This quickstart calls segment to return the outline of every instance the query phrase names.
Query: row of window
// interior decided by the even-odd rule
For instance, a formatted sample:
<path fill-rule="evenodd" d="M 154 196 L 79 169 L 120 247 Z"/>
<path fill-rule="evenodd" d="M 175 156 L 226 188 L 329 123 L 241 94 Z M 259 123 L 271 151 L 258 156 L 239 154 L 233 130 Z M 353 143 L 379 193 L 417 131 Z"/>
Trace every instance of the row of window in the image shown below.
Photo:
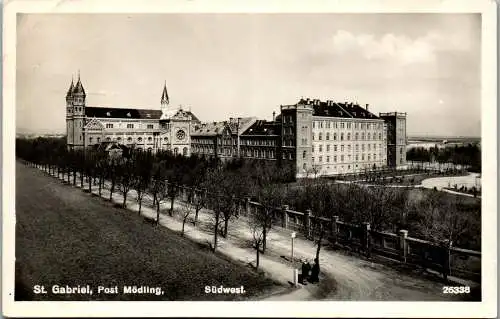
<path fill-rule="evenodd" d="M 74 110 L 74 113 L 81 112 L 83 111 L 83 108 L 81 107 L 68 107 L 68 113 L 73 113 Z"/>
<path fill-rule="evenodd" d="M 333 150 L 334 152 L 338 151 L 339 148 L 342 153 L 345 149 L 345 147 L 342 143 L 338 149 L 338 145 L 334 144 L 333 146 Z M 377 150 L 377 144 L 373 143 L 374 144 L 366 144 L 366 148 L 369 152 L 373 147 L 373 150 Z M 318 146 L 318 150 L 319 152 L 323 152 L 323 144 L 319 144 Z M 326 144 L 326 152 L 330 152 L 330 144 Z M 351 151 L 351 144 L 347 144 L 347 151 Z M 355 144 L 355 150 L 359 152 L 359 144 Z M 365 152 L 365 144 L 361 144 L 361 150 Z M 312 152 L 315 152 L 315 145 L 312 145 Z M 379 144 L 379 149 L 381 149 L 383 144 Z"/>
<path fill-rule="evenodd" d="M 109 129 L 110 129 L 114 128 L 114 124 L 112 123 L 106 123 L 105 127 Z M 129 122 L 126 126 L 127 129 L 134 129 L 134 124 L 130 123 Z M 147 129 L 153 129 L 154 127 L 154 125 L 152 124 L 147 124 Z"/>
<path fill-rule="evenodd" d="M 113 138 L 113 141 L 114 140 L 116 140 L 118 142 L 122 142 L 122 137 L 118 136 L 119 137 Z M 129 137 L 125 139 L 125 140 L 130 143 L 133 142 L 134 139 L 131 137 Z M 142 142 L 143 140 L 143 138 L 142 137 L 138 137 L 136 138 L 137 142 Z M 148 142 L 152 142 L 153 140 L 153 138 L 151 136 L 146 139 Z M 89 137 L 89 142 L 92 143 L 94 142 L 93 137 Z M 110 137 L 106 137 L 105 141 L 111 141 L 112 139 L 112 138 Z M 161 140 L 164 142 L 168 142 L 168 138 L 166 137 Z M 96 137 L 98 138 L 96 140 L 98 144 L 100 141 L 100 137 Z"/>
<path fill-rule="evenodd" d="M 353 123 L 355 129 L 369 129 L 367 130 L 374 129 L 372 130 L 378 129 L 382 129 L 384 124 L 380 123 L 363 123 L 353 122 L 355 123 L 348 122 L 326 121 L 313 121 L 313 128 L 332 128 L 339 129 L 337 128 L 343 129 L 348 128 L 346 129 L 351 129 Z"/>
<path fill-rule="evenodd" d="M 376 161 L 377 159 L 377 154 L 373 154 L 373 157 L 371 156 L 372 154 L 368 154 L 366 158 L 367 161 L 372 161 L 370 160 Z M 344 162 L 346 158 L 350 163 L 351 159 L 351 155 L 350 154 L 345 157 L 344 155 L 340 155 L 340 162 Z M 356 154 L 354 158 L 356 162 L 360 160 L 360 159 L 359 155 Z M 318 159 L 319 163 L 323 162 L 323 156 L 319 156 Z M 361 154 L 361 161 L 365 161 L 365 154 Z M 326 156 L 326 162 L 329 163 L 331 158 L 330 156 Z M 336 163 L 338 158 L 337 156 L 333 156 L 333 162 Z M 383 160 L 383 157 L 379 154 L 378 160 Z M 315 157 L 312 157 L 312 161 L 314 164 L 315 160 Z"/>
<path fill-rule="evenodd" d="M 340 136 L 340 141 L 343 141 L 346 136 L 346 141 L 347 140 L 351 140 L 351 133 L 347 133 L 346 135 L 344 133 L 340 133 L 339 138 Z M 367 133 L 366 138 L 366 140 L 371 140 L 372 138 L 377 141 L 377 134 L 375 133 L 374 132 L 372 136 L 370 133 Z M 357 131 L 354 136 L 354 140 L 359 140 L 360 135 Z M 330 132 L 325 133 L 325 140 L 330 140 Z M 319 133 L 318 134 L 318 140 L 323 140 L 323 133 L 321 132 Z M 333 133 L 333 140 L 337 140 L 338 136 L 337 133 Z M 361 140 L 365 140 L 365 134 L 363 131 L 361 134 Z M 382 133 L 378 133 L 378 140 L 382 140 Z M 312 135 L 312 139 L 314 140 L 316 139 L 316 135 L 314 132 Z"/>

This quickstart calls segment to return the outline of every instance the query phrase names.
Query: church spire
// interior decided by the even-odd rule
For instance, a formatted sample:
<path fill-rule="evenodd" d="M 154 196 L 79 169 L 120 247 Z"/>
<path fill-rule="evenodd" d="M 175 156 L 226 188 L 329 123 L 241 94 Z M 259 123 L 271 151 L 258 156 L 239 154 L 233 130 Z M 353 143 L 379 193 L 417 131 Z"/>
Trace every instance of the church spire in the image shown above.
<path fill-rule="evenodd" d="M 161 104 L 169 104 L 169 98 L 166 85 L 166 81 L 165 81 L 163 90 L 161 100 Z"/>
<path fill-rule="evenodd" d="M 69 88 L 66 95 L 66 98 L 71 98 L 72 96 L 72 95 L 74 88 L 74 81 L 72 76 L 72 80 Z"/>
<path fill-rule="evenodd" d="M 84 99 L 86 96 L 86 94 L 80 79 L 80 72 L 78 69 L 78 80 L 73 90 L 73 94 L 77 94 L 83 96 Z"/>

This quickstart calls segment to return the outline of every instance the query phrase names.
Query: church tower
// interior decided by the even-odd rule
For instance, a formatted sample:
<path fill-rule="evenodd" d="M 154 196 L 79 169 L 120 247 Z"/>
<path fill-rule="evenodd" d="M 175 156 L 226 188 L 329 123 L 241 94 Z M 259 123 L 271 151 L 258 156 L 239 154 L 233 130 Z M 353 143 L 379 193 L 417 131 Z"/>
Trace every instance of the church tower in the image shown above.
<path fill-rule="evenodd" d="M 67 92 L 66 97 L 66 127 L 67 145 L 69 149 L 71 149 L 73 144 L 73 116 L 74 112 L 73 105 L 73 98 L 74 82 L 72 78 L 71 84 Z"/>
<path fill-rule="evenodd" d="M 73 146 L 76 148 L 80 148 L 85 146 L 85 134 L 84 130 L 85 122 L 85 114 L 86 94 L 80 79 L 80 74 L 78 74 L 78 80 L 75 86 L 74 86 L 72 94 L 73 98 Z"/>
<path fill-rule="evenodd" d="M 165 82 L 161 98 L 161 110 L 163 115 L 165 115 L 167 113 L 169 102 L 169 98 L 166 86 L 166 82 Z"/>

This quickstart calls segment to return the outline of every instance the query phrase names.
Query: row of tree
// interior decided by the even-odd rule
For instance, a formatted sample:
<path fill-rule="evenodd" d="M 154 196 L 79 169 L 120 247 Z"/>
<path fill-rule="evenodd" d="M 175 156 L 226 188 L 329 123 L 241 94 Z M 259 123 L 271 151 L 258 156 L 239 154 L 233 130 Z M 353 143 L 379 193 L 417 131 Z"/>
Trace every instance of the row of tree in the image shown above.
<path fill-rule="evenodd" d="M 290 169 L 259 161 L 234 160 L 223 163 L 217 160 L 195 156 L 185 157 L 163 152 L 153 154 L 148 152 L 123 150 L 107 151 L 101 148 L 71 151 L 67 149 L 64 140 L 51 139 L 16 140 L 17 156 L 42 167 L 73 184 L 80 183 L 83 188 L 84 180 L 90 192 L 96 186 L 100 196 L 104 187 L 109 189 L 109 199 L 118 190 L 123 196 L 123 207 L 127 204 L 128 194 L 133 190 L 140 212 L 145 198 L 156 210 L 156 223 L 160 221 L 161 202 L 169 202 L 168 215 L 173 216 L 175 202 L 183 222 L 182 235 L 186 223 L 193 214 L 193 225 L 197 225 L 199 212 L 205 208 L 210 214 L 214 239 L 210 246 L 215 252 L 219 236 L 227 237 L 231 221 L 239 218 L 246 200 L 250 199 L 261 204 L 260 209 L 253 210 L 248 217 L 248 221 L 258 262 L 260 252 L 265 253 L 269 233 L 282 215 L 280 210 L 285 204 L 298 211 L 311 210 L 315 216 L 332 219 L 334 215 L 345 221 L 355 224 L 369 222 L 374 230 L 386 231 L 409 230 L 412 235 L 435 241 L 448 239 L 467 248 L 477 249 L 480 245 L 480 229 L 478 224 L 480 213 L 479 205 L 470 207 L 458 201 L 451 201 L 440 192 L 411 191 L 384 187 L 369 188 L 358 185 L 335 184 L 324 181 L 308 181 L 297 187 L 289 187 L 287 183 L 291 173 Z M 317 217 L 312 224 L 318 245 L 316 253 L 318 257 L 326 229 Z M 181 195 L 187 195 L 182 202 L 178 200 Z"/>
<path fill-rule="evenodd" d="M 458 165 L 469 166 L 469 171 L 480 172 L 481 170 L 481 151 L 479 145 L 469 143 L 469 144 L 460 146 L 458 145 L 440 148 L 436 145 L 430 148 L 418 147 L 408 149 L 406 157 L 408 161 L 424 162 L 451 163 Z"/>

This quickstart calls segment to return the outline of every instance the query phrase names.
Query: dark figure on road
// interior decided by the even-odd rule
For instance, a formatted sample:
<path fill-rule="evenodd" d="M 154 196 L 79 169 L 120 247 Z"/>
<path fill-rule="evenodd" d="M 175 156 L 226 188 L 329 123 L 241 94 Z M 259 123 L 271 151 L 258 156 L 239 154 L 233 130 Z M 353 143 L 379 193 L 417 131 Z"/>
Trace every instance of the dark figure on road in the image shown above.
<path fill-rule="evenodd" d="M 309 279 L 309 273 L 311 269 L 311 267 L 308 261 L 303 261 L 302 266 L 301 283 L 304 284 L 306 280 L 307 282 Z"/>
<path fill-rule="evenodd" d="M 319 275 L 320 269 L 319 262 L 318 258 L 315 258 L 315 262 L 313 266 L 312 265 L 310 280 L 309 278 L 309 282 L 314 283 L 319 282 Z"/>

